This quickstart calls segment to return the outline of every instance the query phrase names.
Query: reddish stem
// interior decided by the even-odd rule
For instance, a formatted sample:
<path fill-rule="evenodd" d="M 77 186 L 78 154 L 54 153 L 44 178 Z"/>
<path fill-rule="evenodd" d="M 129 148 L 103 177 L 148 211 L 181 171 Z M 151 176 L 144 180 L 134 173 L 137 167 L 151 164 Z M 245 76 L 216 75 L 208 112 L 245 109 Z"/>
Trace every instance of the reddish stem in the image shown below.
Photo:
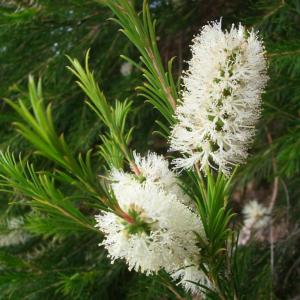
<path fill-rule="evenodd" d="M 130 169 L 131 167 L 132 173 L 133 171 L 136 176 L 140 176 L 141 174 L 141 172 L 135 163 L 131 162 L 130 165 Z"/>
<path fill-rule="evenodd" d="M 122 210 L 120 207 L 117 207 L 115 210 L 115 212 L 118 216 L 126 221 L 131 224 L 134 222 L 133 218 Z"/>

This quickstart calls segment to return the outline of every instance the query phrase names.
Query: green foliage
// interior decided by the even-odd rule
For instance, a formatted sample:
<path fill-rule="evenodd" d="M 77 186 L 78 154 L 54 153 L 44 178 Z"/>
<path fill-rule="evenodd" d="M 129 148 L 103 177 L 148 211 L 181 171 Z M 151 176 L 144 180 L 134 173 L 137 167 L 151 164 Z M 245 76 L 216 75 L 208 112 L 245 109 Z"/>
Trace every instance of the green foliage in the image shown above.
<path fill-rule="evenodd" d="M 233 265 L 233 271 L 236 275 L 233 277 L 235 281 L 233 283 L 236 289 L 236 294 L 238 299 L 253 299 L 258 297 L 259 294 L 259 299 L 267 299 L 270 295 L 274 296 L 271 288 L 270 269 L 268 263 L 268 253 L 266 253 L 265 249 L 257 249 L 254 243 L 246 247 L 240 247 L 236 249 L 239 255 L 235 255 L 231 262 Z M 252 268 L 248 269 L 251 264 Z"/>
<path fill-rule="evenodd" d="M 141 69 L 147 82 L 142 86 L 138 87 L 138 89 L 145 98 L 162 114 L 169 124 L 173 124 L 174 120 L 173 114 L 178 98 L 177 88 L 174 82 L 172 71 L 173 58 L 168 63 L 168 70 L 165 71 L 162 63 L 156 40 L 156 22 L 152 22 L 147 1 L 144 1 L 141 19 L 137 14 L 132 3 L 125 0 L 109 1 L 106 3 L 113 11 L 117 18 L 115 21 L 122 27 L 122 31 L 138 50 L 141 56 L 140 59 L 144 66 L 145 67 Z M 123 57 L 126 59 L 137 67 L 140 67 L 130 59 Z M 168 132 L 163 124 L 162 128 L 165 132 L 166 135 Z"/>
<path fill-rule="evenodd" d="M 81 153 L 76 158 L 65 141 L 63 135 L 58 136 L 53 125 L 51 109 L 51 105 L 45 108 L 42 95 L 41 81 L 39 81 L 37 88 L 32 78 L 30 76 L 29 81 L 29 93 L 30 103 L 33 109 L 33 114 L 29 111 L 22 100 L 18 100 L 18 105 L 10 100 L 6 100 L 15 110 L 23 120 L 23 123 L 19 122 L 14 123 L 18 130 L 38 151 L 37 153 L 42 155 L 62 167 L 67 172 L 57 171 L 61 180 L 76 186 L 87 193 L 92 197 L 99 200 L 101 196 L 106 194 L 105 188 L 95 180 L 95 170 L 93 170 L 91 160 L 91 150 L 87 151 L 84 159 Z"/>
<path fill-rule="evenodd" d="M 37 208 L 42 212 L 46 212 L 52 218 L 54 218 L 54 222 L 50 223 L 51 226 L 46 226 L 48 220 L 46 218 L 46 223 L 40 226 L 41 220 L 37 220 L 35 224 L 33 217 L 31 220 L 30 225 L 34 232 L 49 234 L 59 234 L 61 230 L 64 232 L 69 230 L 73 233 L 79 230 L 89 230 L 96 231 L 90 222 L 74 205 L 71 200 L 66 197 L 55 187 L 54 182 L 47 174 L 37 174 L 34 169 L 33 166 L 28 164 L 25 166 L 21 159 L 17 163 L 13 155 L 9 153 L 0 153 L 0 168 L 1 172 L 0 183 L 3 190 L 10 192 L 19 193 L 29 199 L 29 202 L 23 200 L 23 205 L 27 204 L 33 208 Z"/>
<path fill-rule="evenodd" d="M 74 75 L 79 79 L 78 84 L 89 98 L 91 102 L 86 102 L 99 118 L 107 127 L 109 131 L 109 136 L 105 135 L 101 137 L 103 144 L 100 148 L 100 154 L 102 154 L 106 162 L 110 162 L 113 167 L 123 167 L 122 153 L 129 163 L 132 159 L 132 155 L 127 148 L 131 138 L 132 128 L 127 132 L 125 130 L 127 116 L 131 108 L 132 103 L 126 100 L 122 103 L 117 100 L 114 108 L 109 105 L 104 95 L 100 90 L 98 85 L 95 81 L 93 74 L 89 71 L 88 65 L 89 53 L 86 54 L 85 71 L 81 66 L 77 60 L 70 60 L 73 68 L 69 68 Z M 112 157 L 111 153 L 116 153 Z"/>

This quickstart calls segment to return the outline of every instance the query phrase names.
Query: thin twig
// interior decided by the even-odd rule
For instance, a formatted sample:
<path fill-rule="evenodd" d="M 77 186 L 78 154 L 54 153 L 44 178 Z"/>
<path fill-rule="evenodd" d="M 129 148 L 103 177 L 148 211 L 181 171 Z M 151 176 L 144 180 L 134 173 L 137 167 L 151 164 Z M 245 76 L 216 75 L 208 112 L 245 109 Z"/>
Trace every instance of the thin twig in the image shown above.
<path fill-rule="evenodd" d="M 163 281 L 163 285 L 165 285 L 165 287 L 169 289 L 176 297 L 176 299 L 180 300 L 184 300 L 186 299 L 182 297 L 174 288 L 170 283 L 165 280 L 165 278 L 163 278 L 160 274 L 159 276 L 162 280 Z"/>
<path fill-rule="evenodd" d="M 273 223 L 271 219 L 270 230 L 270 259 L 271 273 L 273 279 L 274 271 L 274 240 Z M 269 209 L 271 216 L 278 194 L 279 177 L 277 175 L 274 179 L 274 180 L 271 199 L 269 205 Z M 273 169 L 275 174 L 277 174 L 277 167 L 276 160 L 273 153 L 272 154 L 272 163 Z M 273 141 L 272 142 L 272 137 L 269 131 L 267 129 L 267 137 L 269 145 L 271 146 Z M 271 292 L 270 299 L 272 300 L 272 294 Z"/>
<path fill-rule="evenodd" d="M 281 179 L 281 184 L 282 182 L 283 189 L 286 195 L 286 200 L 287 204 L 286 215 L 287 224 L 289 224 L 290 216 L 289 218 L 290 206 L 290 198 L 288 189 L 285 182 L 283 182 L 285 181 Z"/>
<path fill-rule="evenodd" d="M 256 27 L 257 27 L 264 23 L 267 19 L 271 17 L 278 12 L 281 8 L 285 6 L 285 2 L 286 1 L 282 0 L 280 1 L 279 1 L 278 5 L 274 7 L 274 8 L 261 18 L 260 19 L 260 20 L 253 25 Z"/>
<path fill-rule="evenodd" d="M 280 56 L 278 57 L 293 55 L 299 55 L 300 53 L 300 49 L 296 49 L 298 50 L 287 51 L 279 52 L 268 53 L 267 56 L 269 58 L 277 57 Z"/>
<path fill-rule="evenodd" d="M 277 197 L 278 193 L 279 177 L 277 176 L 275 176 L 273 186 L 271 199 L 269 204 L 269 208 L 270 212 L 273 210 Z M 273 153 L 272 154 L 272 164 L 274 173 L 277 174 L 277 165 L 276 160 Z M 269 145 L 271 146 L 273 141 L 272 138 L 272 137 L 269 131 L 267 131 L 267 137 Z"/>
<path fill-rule="evenodd" d="M 272 211 L 274 207 L 277 197 L 278 193 L 279 178 L 277 175 L 274 180 L 272 194 L 269 206 L 269 210 Z"/>

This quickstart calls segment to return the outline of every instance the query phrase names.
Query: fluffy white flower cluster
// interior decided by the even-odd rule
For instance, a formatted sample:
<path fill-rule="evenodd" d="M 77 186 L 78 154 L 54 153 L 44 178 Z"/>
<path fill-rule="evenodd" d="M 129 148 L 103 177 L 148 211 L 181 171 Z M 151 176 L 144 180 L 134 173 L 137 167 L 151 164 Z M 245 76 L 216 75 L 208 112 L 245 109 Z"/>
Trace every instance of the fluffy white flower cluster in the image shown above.
<path fill-rule="evenodd" d="M 162 156 L 150 152 L 144 157 L 140 156 L 138 153 L 134 152 L 134 157 L 135 163 L 141 174 L 140 180 L 144 180 L 159 187 L 163 189 L 169 193 L 174 194 L 179 201 L 193 209 L 193 204 L 187 194 L 183 192 L 178 179 L 175 173 L 169 169 L 169 164 L 167 160 Z M 115 171 L 114 175 L 118 177 L 119 176 L 115 173 L 119 171 Z M 121 176 L 125 174 L 122 171 Z"/>
<path fill-rule="evenodd" d="M 248 31 L 241 25 L 237 28 L 233 25 L 229 31 L 222 31 L 221 21 L 204 26 L 200 34 L 194 38 L 192 48 L 192 58 L 189 63 L 189 68 L 183 79 L 184 87 L 182 103 L 177 107 L 176 116 L 178 122 L 173 128 L 170 140 L 171 151 L 180 151 L 185 157 L 174 160 L 177 168 L 190 168 L 198 162 L 202 171 L 208 166 L 219 170 L 226 174 L 230 173 L 232 167 L 243 162 L 247 156 L 247 151 L 255 132 L 255 124 L 260 116 L 261 104 L 261 95 L 268 79 L 266 72 L 266 61 L 264 57 L 264 47 L 254 31 Z"/>
<path fill-rule="evenodd" d="M 128 63 L 129 62 L 125 62 L 121 65 L 120 70 L 120 74 L 121 72 L 122 76 L 126 77 L 130 75 L 131 75 L 133 67 L 132 64 Z"/>
<path fill-rule="evenodd" d="M 252 236 L 258 239 L 263 231 L 266 227 L 271 222 L 270 209 L 257 202 L 256 200 L 252 200 L 245 205 L 243 209 L 244 221 L 244 225 L 240 231 L 239 240 L 239 244 L 244 245 L 250 240 Z"/>
<path fill-rule="evenodd" d="M 244 225 L 248 228 L 257 230 L 262 229 L 268 225 L 270 221 L 270 210 L 266 207 L 259 203 L 255 200 L 252 200 L 244 206 L 243 210 L 244 218 Z"/>
<path fill-rule="evenodd" d="M 191 284 L 186 281 L 192 278 L 197 282 L 204 282 L 205 275 L 194 266 L 192 270 L 185 261 L 193 262 L 198 260 L 199 252 L 195 231 L 205 240 L 205 236 L 202 224 L 198 216 L 188 207 L 184 203 L 188 197 L 181 191 L 175 174 L 169 170 L 168 163 L 164 158 L 150 152 L 146 158 L 136 154 L 134 155 L 136 164 L 141 174 L 138 176 L 118 170 L 113 171 L 111 177 L 112 182 L 111 186 L 120 208 L 126 214 L 123 218 L 111 212 L 106 212 L 96 216 L 97 227 L 106 234 L 102 244 L 108 251 L 112 261 L 119 258 L 125 259 L 130 269 L 148 274 L 157 273 L 160 269 L 164 269 L 172 275 L 174 279 L 181 279 L 181 283 L 189 290 L 197 291 L 197 285 L 192 289 Z"/>
<path fill-rule="evenodd" d="M 5 247 L 17 245 L 26 243 L 30 237 L 30 235 L 24 231 L 23 227 L 22 229 L 24 223 L 24 219 L 21 217 L 12 217 L 14 218 L 7 219 L 4 225 L 5 229 L 3 233 L 1 231 L 0 236 L 0 247 Z"/>
<path fill-rule="evenodd" d="M 201 294 L 203 289 L 199 286 L 204 286 L 208 288 L 211 288 L 211 284 L 210 282 L 203 272 L 203 271 L 199 270 L 199 269 L 195 263 L 189 260 L 185 260 L 184 264 L 182 268 L 177 270 L 173 273 L 172 272 L 171 277 L 175 280 L 180 280 L 179 283 L 183 286 L 185 290 L 192 293 L 193 294 Z"/>

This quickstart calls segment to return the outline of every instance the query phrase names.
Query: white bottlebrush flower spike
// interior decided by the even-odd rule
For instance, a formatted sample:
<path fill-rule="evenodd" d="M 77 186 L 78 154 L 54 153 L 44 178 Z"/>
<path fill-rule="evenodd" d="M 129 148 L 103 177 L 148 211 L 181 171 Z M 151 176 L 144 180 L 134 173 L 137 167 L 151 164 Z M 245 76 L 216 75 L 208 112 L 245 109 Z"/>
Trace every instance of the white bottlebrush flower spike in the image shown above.
<path fill-rule="evenodd" d="M 270 221 L 270 213 L 269 209 L 264 206 L 256 201 L 257 200 L 252 200 L 244 206 L 243 210 L 244 218 L 244 224 L 246 228 L 251 229 L 259 230 L 262 229 L 268 225 Z"/>
<path fill-rule="evenodd" d="M 172 130 L 170 141 L 171 150 L 181 152 L 184 156 L 175 160 L 176 168 L 191 168 L 195 163 L 199 163 L 201 169 L 205 171 L 206 165 L 219 170 L 228 175 L 233 166 L 243 163 L 247 156 L 247 151 L 255 132 L 255 125 L 260 116 L 261 104 L 261 95 L 267 82 L 265 52 L 264 46 L 254 31 L 248 31 L 241 25 L 237 28 L 233 25 L 229 31 L 222 31 L 221 22 L 217 22 L 204 26 L 200 34 L 194 38 L 192 48 L 192 58 L 189 62 L 189 67 L 183 79 L 184 87 L 182 102 L 176 109 L 176 117 L 178 122 Z"/>
<path fill-rule="evenodd" d="M 162 185 L 156 183 L 155 180 L 138 180 L 135 175 L 117 171 L 112 172 L 112 188 L 116 198 L 120 207 L 127 217 L 122 218 L 113 213 L 109 212 L 96 216 L 97 226 L 105 235 L 103 245 L 108 251 L 112 261 L 119 258 L 125 259 L 130 269 L 132 269 L 150 274 L 158 271 L 163 268 L 167 270 L 173 270 L 183 263 L 186 257 L 193 257 L 198 254 L 199 250 L 196 244 L 197 242 L 195 231 L 204 238 L 203 228 L 198 216 L 182 203 L 178 199 L 176 195 L 165 190 Z M 136 160 L 139 167 L 147 169 L 148 162 L 136 156 Z M 162 162 L 158 157 L 158 164 Z M 143 175 L 147 175 L 145 169 Z"/>

